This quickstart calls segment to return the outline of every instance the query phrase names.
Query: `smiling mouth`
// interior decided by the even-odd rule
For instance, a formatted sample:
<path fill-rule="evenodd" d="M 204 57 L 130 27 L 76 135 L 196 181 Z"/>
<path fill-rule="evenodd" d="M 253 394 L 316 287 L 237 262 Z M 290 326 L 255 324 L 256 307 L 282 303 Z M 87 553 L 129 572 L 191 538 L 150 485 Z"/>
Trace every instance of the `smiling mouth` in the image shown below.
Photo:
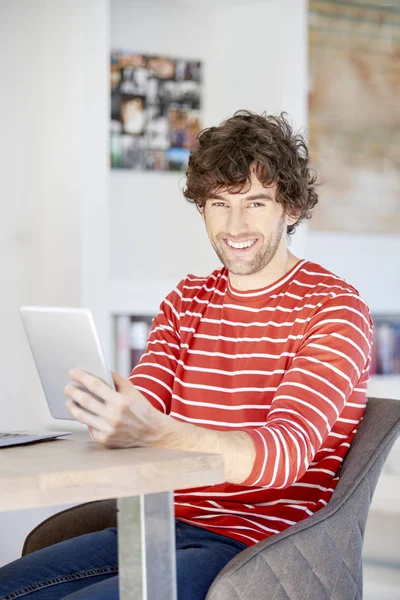
<path fill-rule="evenodd" d="M 238 251 L 244 251 L 250 249 L 257 241 L 257 239 L 251 239 L 239 242 L 234 242 L 230 240 L 225 239 L 225 243 L 227 244 L 229 248 Z"/>

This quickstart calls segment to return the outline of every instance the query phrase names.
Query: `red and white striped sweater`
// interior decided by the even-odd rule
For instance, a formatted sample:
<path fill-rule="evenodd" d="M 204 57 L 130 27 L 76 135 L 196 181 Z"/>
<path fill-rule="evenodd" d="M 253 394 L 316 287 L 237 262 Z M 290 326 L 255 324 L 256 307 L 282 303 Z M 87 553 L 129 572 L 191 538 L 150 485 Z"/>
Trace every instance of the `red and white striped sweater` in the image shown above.
<path fill-rule="evenodd" d="M 226 483 L 188 491 L 178 491 L 175 495 L 176 518 L 238 540 L 251 545 L 313 514 L 328 502 L 337 483 L 340 468 L 365 410 L 367 384 L 372 342 L 372 323 L 368 308 L 355 289 L 345 281 L 316 264 L 302 260 L 288 273 L 275 283 L 261 290 L 243 292 L 231 288 L 225 268 L 214 271 L 207 279 L 189 276 L 165 299 L 153 324 L 146 350 L 129 378 L 155 407 L 176 419 L 219 430 L 242 430 L 252 435 L 256 448 L 256 459 L 251 475 L 240 485 Z"/>

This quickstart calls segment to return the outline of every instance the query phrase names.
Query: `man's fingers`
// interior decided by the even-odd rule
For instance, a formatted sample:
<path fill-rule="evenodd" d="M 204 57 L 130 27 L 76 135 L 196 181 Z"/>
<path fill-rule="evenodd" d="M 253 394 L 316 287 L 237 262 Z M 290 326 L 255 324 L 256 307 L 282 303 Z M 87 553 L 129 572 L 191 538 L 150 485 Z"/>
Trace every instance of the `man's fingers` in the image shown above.
<path fill-rule="evenodd" d="M 73 385 L 69 385 L 65 387 L 64 392 L 66 396 L 79 403 L 84 409 L 104 418 L 106 418 L 108 413 L 108 407 L 106 403 L 100 398 L 95 398 L 92 394 Z"/>
<path fill-rule="evenodd" d="M 88 391 L 106 401 L 112 402 L 112 399 L 115 392 L 111 387 L 98 378 L 84 371 L 80 370 L 72 369 L 68 374 L 70 378 L 81 386 L 87 389 Z"/>
<path fill-rule="evenodd" d="M 67 408 L 73 417 L 77 419 L 77 420 L 101 433 L 109 434 L 113 432 L 113 428 L 111 424 L 98 415 L 91 413 L 79 406 L 71 399 L 69 399 L 66 404 Z"/>

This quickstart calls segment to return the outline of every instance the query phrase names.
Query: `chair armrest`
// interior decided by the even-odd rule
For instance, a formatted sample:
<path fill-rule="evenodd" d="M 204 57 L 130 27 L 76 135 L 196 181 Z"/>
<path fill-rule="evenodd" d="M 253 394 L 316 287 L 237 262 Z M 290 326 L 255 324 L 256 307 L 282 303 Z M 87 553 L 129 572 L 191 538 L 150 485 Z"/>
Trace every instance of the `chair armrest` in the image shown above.
<path fill-rule="evenodd" d="M 112 527 L 117 527 L 117 512 L 116 499 L 91 502 L 80 505 L 67 509 L 49 517 L 29 533 L 25 540 L 22 552 L 22 556 L 43 548 L 71 538 Z"/>

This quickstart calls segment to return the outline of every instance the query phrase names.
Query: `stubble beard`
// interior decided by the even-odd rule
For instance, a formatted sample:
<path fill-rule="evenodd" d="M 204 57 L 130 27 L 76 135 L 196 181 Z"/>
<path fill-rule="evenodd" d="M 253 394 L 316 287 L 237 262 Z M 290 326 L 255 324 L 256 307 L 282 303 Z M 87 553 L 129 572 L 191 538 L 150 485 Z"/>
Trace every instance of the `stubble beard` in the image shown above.
<path fill-rule="evenodd" d="M 267 243 L 264 242 L 258 252 L 250 262 L 245 259 L 241 259 L 239 255 L 237 259 L 230 259 L 224 249 L 225 241 L 212 241 L 213 247 L 219 259 L 229 272 L 235 275 L 252 275 L 260 271 L 271 262 L 276 253 L 285 230 L 285 217 L 283 215 L 278 224 L 276 231 L 271 236 Z"/>

